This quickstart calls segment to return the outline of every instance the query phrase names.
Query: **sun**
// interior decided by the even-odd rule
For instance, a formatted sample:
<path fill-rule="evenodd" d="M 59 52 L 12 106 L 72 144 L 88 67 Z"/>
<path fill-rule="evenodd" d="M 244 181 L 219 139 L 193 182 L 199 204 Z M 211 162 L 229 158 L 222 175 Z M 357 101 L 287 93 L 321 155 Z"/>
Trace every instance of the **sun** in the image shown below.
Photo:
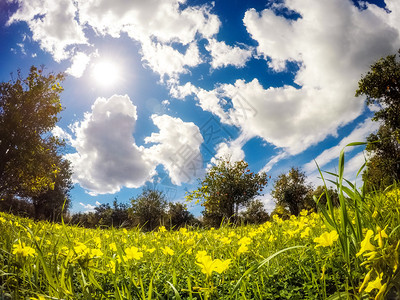
<path fill-rule="evenodd" d="M 102 60 L 94 65 L 92 72 L 92 76 L 98 85 L 105 87 L 110 87 L 116 85 L 120 78 L 120 72 L 119 68 L 116 63 L 108 60 Z"/>

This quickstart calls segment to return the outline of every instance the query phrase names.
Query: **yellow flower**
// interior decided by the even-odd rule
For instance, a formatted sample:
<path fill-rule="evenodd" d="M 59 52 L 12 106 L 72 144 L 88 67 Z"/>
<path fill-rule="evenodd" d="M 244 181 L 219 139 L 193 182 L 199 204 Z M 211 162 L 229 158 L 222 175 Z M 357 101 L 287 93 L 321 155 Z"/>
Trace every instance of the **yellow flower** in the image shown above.
<path fill-rule="evenodd" d="M 302 209 L 300 213 L 301 216 L 307 216 L 308 212 L 306 209 Z"/>
<path fill-rule="evenodd" d="M 332 246 L 335 241 L 337 241 L 338 237 L 339 237 L 337 232 L 334 230 L 330 232 L 325 232 L 320 236 L 315 238 L 313 242 L 317 243 L 316 248 L 319 247 L 327 247 Z"/>
<path fill-rule="evenodd" d="M 165 226 L 160 226 L 159 228 L 159 232 L 166 232 L 166 230 Z"/>
<path fill-rule="evenodd" d="M 116 265 L 115 261 L 110 261 L 107 265 L 107 266 L 111 271 L 111 272 L 115 274 L 116 270 Z"/>
<path fill-rule="evenodd" d="M 248 248 L 247 246 L 242 244 L 239 248 L 237 252 L 238 256 L 239 255 L 243 253 L 248 252 Z"/>
<path fill-rule="evenodd" d="M 379 291 L 382 287 L 382 286 L 381 282 L 383 273 L 380 273 L 375 280 L 369 283 L 365 290 L 368 293 L 372 291 L 374 289 L 378 289 Z"/>
<path fill-rule="evenodd" d="M 310 229 L 311 228 L 307 227 L 301 232 L 301 238 L 308 237 L 310 234 Z"/>
<path fill-rule="evenodd" d="M 366 275 L 364 279 L 362 284 L 359 289 L 359 293 L 361 293 L 361 292 L 365 286 L 369 281 L 370 280 L 371 274 L 373 271 L 374 270 L 370 270 Z"/>
<path fill-rule="evenodd" d="M 140 260 L 143 256 L 143 252 L 138 251 L 138 248 L 134 246 L 125 249 L 126 259 L 129 260 L 135 260 L 133 259 Z"/>
<path fill-rule="evenodd" d="M 115 252 L 116 250 L 117 252 L 117 248 L 115 243 L 113 242 L 114 243 L 110 243 L 109 246 L 111 250 Z"/>
<path fill-rule="evenodd" d="M 101 240 L 100 237 L 94 237 L 93 239 L 96 245 L 99 246 L 101 244 Z"/>
<path fill-rule="evenodd" d="M 164 255 L 168 255 L 173 256 L 174 254 L 174 252 L 170 247 L 166 246 L 163 248 L 161 248 L 161 249 L 164 254 Z"/>
<path fill-rule="evenodd" d="M 244 237 L 242 238 L 238 241 L 239 246 L 240 245 L 246 246 L 250 244 L 251 244 L 251 239 L 247 237 Z"/>
<path fill-rule="evenodd" d="M 364 239 L 361 243 L 361 247 L 360 251 L 356 254 L 357 257 L 364 253 L 366 251 L 371 251 L 375 250 L 375 246 L 370 243 L 370 240 L 373 235 L 374 234 L 372 230 L 368 230 Z"/>
<path fill-rule="evenodd" d="M 103 252 L 99 249 L 91 249 L 90 251 L 91 257 L 99 257 L 103 255 Z"/>
<path fill-rule="evenodd" d="M 13 251 L 12 253 L 17 256 L 24 257 L 30 256 L 35 257 L 33 256 L 37 253 L 36 252 L 32 247 L 28 246 L 27 247 L 23 241 L 22 244 L 20 240 L 19 239 L 18 244 L 13 244 Z"/>
<path fill-rule="evenodd" d="M 224 237 L 220 239 L 223 244 L 230 244 L 232 240 L 226 237 Z"/>
<path fill-rule="evenodd" d="M 206 255 L 206 251 L 199 251 L 196 255 L 197 262 L 196 263 L 201 269 L 202 273 L 206 274 L 207 277 L 211 276 L 214 271 L 218 273 L 221 273 L 228 269 L 231 261 L 231 259 L 223 260 L 223 261 L 219 259 L 213 260 L 210 256 Z"/>
<path fill-rule="evenodd" d="M 378 240 L 378 244 L 380 248 L 383 248 L 384 244 L 383 246 L 383 238 L 388 238 L 388 236 L 385 231 L 385 230 L 387 227 L 386 225 L 385 229 L 381 230 L 381 229 L 378 225 L 377 230 L 378 234 L 375 236 L 374 240 Z"/>
<path fill-rule="evenodd" d="M 74 249 L 76 253 L 78 256 L 83 255 L 81 256 L 88 254 L 90 251 L 90 249 L 84 244 L 80 242 L 76 242 L 76 246 L 74 246 Z"/>

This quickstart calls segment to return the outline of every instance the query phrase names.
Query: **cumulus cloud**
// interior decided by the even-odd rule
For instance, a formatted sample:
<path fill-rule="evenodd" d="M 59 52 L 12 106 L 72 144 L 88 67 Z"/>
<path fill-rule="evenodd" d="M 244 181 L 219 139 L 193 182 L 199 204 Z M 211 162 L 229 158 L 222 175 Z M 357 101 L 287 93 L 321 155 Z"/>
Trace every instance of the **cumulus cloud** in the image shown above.
<path fill-rule="evenodd" d="M 294 80 L 299 87 L 288 85 L 277 87 L 264 88 L 257 78 L 250 81 L 238 80 L 233 84 L 222 84 L 211 90 L 196 89 L 190 85 L 173 89 L 183 95 L 194 91 L 200 107 L 220 117 L 222 122 L 237 126 L 249 138 L 257 136 L 276 146 L 289 155 L 295 155 L 320 142 L 330 135 L 337 135 L 337 129 L 353 120 L 362 113 L 364 106 L 364 99 L 354 97 L 359 77 L 368 70 L 371 63 L 383 56 L 395 52 L 400 42 L 398 29 L 386 17 L 392 15 L 384 10 L 376 7 L 360 10 L 347 0 L 323 0 L 316 2 L 309 0 L 288 0 L 283 3 L 288 9 L 296 12 L 301 16 L 296 20 L 289 20 L 277 12 L 278 6 L 258 12 L 253 9 L 247 11 L 243 20 L 250 35 L 258 42 L 257 53 L 266 59 L 275 71 L 285 70 L 288 61 L 297 62 L 299 67 Z M 388 8 L 394 5 L 394 1 L 388 1 Z"/>
<path fill-rule="evenodd" d="M 319 155 L 315 159 L 315 160 L 321 168 L 333 160 L 339 157 L 340 151 L 348 144 L 354 142 L 365 142 L 367 137 L 378 129 L 380 125 L 378 122 L 374 122 L 370 119 L 366 119 L 363 123 L 359 124 L 351 133 L 340 141 L 338 145 L 325 150 Z M 316 167 L 314 160 L 304 165 L 303 168 L 305 172 L 310 172 L 315 171 Z M 349 147 L 345 148 L 346 152 L 353 150 L 355 148 Z"/>
<path fill-rule="evenodd" d="M 150 40 L 142 44 L 142 59 L 145 63 L 148 66 L 154 71 L 160 74 L 162 80 L 166 75 L 173 78 L 177 77 L 180 73 L 187 73 L 188 71 L 187 67 L 192 67 L 197 65 L 202 62 L 197 45 L 195 43 L 191 43 L 184 54 L 175 49 L 171 46 L 163 44 L 157 43 L 153 43 Z"/>
<path fill-rule="evenodd" d="M 83 74 L 86 69 L 86 68 L 90 61 L 90 56 L 82 52 L 78 52 L 71 60 L 72 61 L 72 65 L 65 72 L 75 77 L 80 78 Z"/>
<path fill-rule="evenodd" d="M 170 0 L 160 1 L 156 0 L 142 1 L 115 1 L 111 2 L 107 0 L 77 0 L 78 4 L 81 21 L 91 26 L 100 34 L 108 34 L 114 37 L 119 37 L 124 32 L 136 40 L 141 40 L 153 37 L 158 41 L 163 43 L 170 42 L 178 42 L 185 45 L 193 42 L 197 33 L 206 38 L 211 37 L 219 31 L 220 22 L 217 16 L 210 13 L 211 6 L 207 5 L 197 6 L 191 6 L 181 9 L 186 0 Z"/>
<path fill-rule="evenodd" d="M 159 133 L 153 133 L 145 139 L 145 143 L 156 143 L 145 150 L 146 158 L 152 161 L 156 164 L 162 164 L 168 172 L 173 184 L 179 185 L 183 182 L 189 182 L 199 177 L 203 169 L 203 165 L 202 156 L 200 152 L 200 147 L 203 142 L 203 138 L 198 127 L 194 123 L 181 121 L 181 119 L 172 117 L 167 115 L 154 115 L 151 117 L 153 122 L 159 129 Z"/>
<path fill-rule="evenodd" d="M 240 135 L 239 137 L 234 140 L 219 143 L 216 148 L 216 152 L 215 156 L 211 159 L 211 163 L 216 163 L 218 158 L 229 158 L 229 160 L 233 161 L 237 161 L 244 160 L 245 158 L 245 154 L 242 148 L 247 141 L 248 141 L 246 136 L 244 135 Z"/>
<path fill-rule="evenodd" d="M 83 121 L 75 125 L 74 131 L 75 137 L 72 141 L 71 145 L 76 149 L 76 153 L 65 155 L 71 161 L 73 169 L 73 180 L 78 183 L 92 194 L 114 193 L 120 190 L 122 186 L 132 188 L 136 188 L 141 186 L 155 174 L 155 166 L 143 158 L 143 149 L 136 145 L 133 135 L 137 118 L 136 106 L 133 104 L 128 96 L 114 95 L 108 99 L 102 98 L 98 98 L 93 105 L 91 112 L 86 113 Z"/>
<path fill-rule="evenodd" d="M 96 205 L 86 204 L 85 204 L 81 202 L 79 204 L 84 208 L 84 212 L 94 212 L 97 205 L 97 203 L 96 201 Z"/>
<path fill-rule="evenodd" d="M 209 39 L 208 43 L 205 47 L 207 51 L 209 51 L 212 58 L 211 64 L 212 68 L 216 69 L 230 65 L 237 67 L 244 67 L 247 61 L 252 57 L 253 49 L 248 47 L 242 48 L 235 46 L 233 47 L 228 45 L 224 42 L 220 42 L 215 39 Z"/>
<path fill-rule="evenodd" d="M 190 6 L 183 8 L 186 1 L 176 0 L 157 1 L 159 0 L 124 2 L 111 2 L 107 0 L 79 0 L 78 4 L 81 21 L 92 27 L 99 34 L 108 34 L 114 37 L 118 37 L 123 33 L 127 33 L 131 38 L 140 42 L 142 46 L 143 59 L 146 65 L 163 77 L 167 75 L 175 78 L 178 74 L 187 72 L 187 67 L 193 67 L 202 62 L 196 42 L 197 35 L 202 38 L 210 38 L 218 32 L 220 24 L 218 17 L 210 12 L 212 5 Z M 184 46 L 188 46 L 184 54 L 180 52 L 174 47 L 173 43 L 178 43 Z"/>
<path fill-rule="evenodd" d="M 79 44 L 86 44 L 87 40 L 85 36 L 82 28 L 76 19 L 77 10 L 73 2 L 69 0 L 51 1 L 53 0 L 17 0 L 19 7 L 17 11 L 11 16 L 7 23 L 9 25 L 15 22 L 21 21 L 25 21 L 28 25 L 33 34 L 32 39 L 40 44 L 41 48 L 51 53 L 56 61 L 60 61 L 70 56 L 72 51 L 68 49 L 69 46 Z"/>
<path fill-rule="evenodd" d="M 151 136 L 145 138 L 145 142 L 152 145 L 146 148 L 142 146 L 137 146 L 133 135 L 135 130 L 137 118 L 137 109 L 128 96 L 114 95 L 108 99 L 98 98 L 92 106 L 91 111 L 86 113 L 83 121 L 75 123 L 72 127 L 73 137 L 57 126 L 53 131 L 54 136 L 67 138 L 71 146 L 76 149 L 75 153 L 67 154 L 66 158 L 71 161 L 73 170 L 73 182 L 78 183 L 92 195 L 118 192 L 122 187 L 135 188 L 141 187 L 148 181 L 152 181 L 156 174 L 156 167 L 161 164 L 168 172 L 172 182 L 179 185 L 197 178 L 203 170 L 203 165 L 200 147 L 203 141 L 199 128 L 193 123 L 166 115 L 153 115 L 152 120 L 159 129 L 159 133 L 152 133 Z"/>
<path fill-rule="evenodd" d="M 20 21 L 24 21 L 28 24 L 33 35 L 33 40 L 38 42 L 42 49 L 52 54 L 55 60 L 59 61 L 73 57 L 71 66 L 67 72 L 78 77 L 84 70 L 83 65 L 88 62 L 88 56 L 80 52 L 75 55 L 75 45 L 89 44 L 83 28 L 91 28 L 99 35 L 109 35 L 116 38 L 125 33 L 132 39 L 140 42 L 142 46 L 143 61 L 155 72 L 159 73 L 162 78 L 166 75 L 174 77 L 178 74 L 187 72 L 187 67 L 193 67 L 202 62 L 197 45 L 197 40 L 203 38 L 211 38 L 218 32 L 220 25 L 219 17 L 211 13 L 212 4 L 199 5 L 193 6 L 187 5 L 185 0 L 170 0 L 162 1 L 156 0 L 142 1 L 74 0 L 61 0 L 56 2 L 49 0 L 17 0 L 19 7 L 8 21 L 8 25 Z M 175 46 L 176 43 L 187 48 L 184 54 L 180 53 Z"/>

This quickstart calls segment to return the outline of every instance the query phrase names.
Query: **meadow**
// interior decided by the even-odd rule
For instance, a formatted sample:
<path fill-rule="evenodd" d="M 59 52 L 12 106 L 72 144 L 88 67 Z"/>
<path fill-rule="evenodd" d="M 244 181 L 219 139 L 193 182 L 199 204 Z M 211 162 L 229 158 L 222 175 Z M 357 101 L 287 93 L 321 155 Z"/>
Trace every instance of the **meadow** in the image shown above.
<path fill-rule="evenodd" d="M 340 207 L 334 207 L 327 192 L 327 204 L 318 203 L 318 213 L 304 210 L 299 215 L 283 220 L 277 213 L 267 222 L 261 225 L 233 226 L 225 225 L 218 229 L 184 228 L 173 231 L 161 226 L 156 231 L 144 233 L 138 229 L 99 228 L 87 229 L 62 223 L 36 222 L 0 212 L 0 299 L 189 299 L 399 299 L 400 291 L 399 255 L 400 251 L 400 189 L 395 184 L 382 191 L 365 193 L 365 187 L 358 188 L 343 178 L 344 154 L 342 150 L 339 160 L 339 174 L 333 174 L 339 195 Z"/>
<path fill-rule="evenodd" d="M 162 226 L 155 232 L 144 233 L 137 229 L 89 229 L 61 224 L 38 222 L 2 213 L 0 217 L 0 278 L 2 299 L 262 299 L 383 299 L 383 295 L 394 294 L 399 280 L 399 234 L 400 214 L 399 189 L 394 188 L 385 192 L 372 194 L 363 198 L 363 208 L 358 210 L 362 215 L 357 215 L 356 203 L 347 198 L 347 212 L 334 208 L 331 216 L 328 209 L 321 213 L 302 211 L 300 216 L 284 220 L 275 215 L 270 221 L 258 226 L 226 226 L 216 229 L 181 228 L 175 231 L 168 231 Z M 344 236 L 341 230 L 346 220 L 342 218 L 346 212 L 349 223 Z M 360 229 L 362 237 L 357 240 L 356 233 Z"/>

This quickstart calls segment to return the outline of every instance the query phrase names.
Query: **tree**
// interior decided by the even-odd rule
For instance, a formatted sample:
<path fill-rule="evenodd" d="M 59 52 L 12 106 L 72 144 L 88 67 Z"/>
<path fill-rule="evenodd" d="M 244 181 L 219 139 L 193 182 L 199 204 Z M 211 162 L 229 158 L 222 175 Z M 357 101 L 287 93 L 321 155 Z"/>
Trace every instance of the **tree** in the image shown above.
<path fill-rule="evenodd" d="M 370 157 L 367 163 L 367 170 L 363 174 L 363 179 L 369 189 L 377 189 L 386 187 L 396 181 L 400 181 L 400 62 L 394 54 L 381 59 L 371 66 L 370 70 L 359 82 L 359 87 L 356 92 L 356 96 L 366 96 L 366 103 L 370 106 L 374 105 L 380 108 L 376 111 L 372 120 L 381 122 L 381 125 L 377 133 L 371 134 L 367 139 L 368 143 L 366 149 Z"/>
<path fill-rule="evenodd" d="M 313 191 L 312 185 L 306 183 L 306 175 L 297 168 L 292 167 L 288 174 L 282 173 L 284 174 L 279 175 L 277 179 L 274 184 L 274 188 L 271 193 L 273 198 L 275 199 L 276 204 L 285 208 L 288 208 L 291 214 L 298 215 L 301 209 L 310 209 L 315 207 L 314 202 L 311 196 L 311 192 Z"/>
<path fill-rule="evenodd" d="M 38 195 L 32 197 L 32 203 L 34 207 L 35 215 L 35 219 L 45 219 L 53 221 L 60 221 L 62 216 L 68 211 L 71 202 L 69 193 L 73 186 L 71 178 L 72 172 L 70 166 L 70 162 L 59 157 L 58 157 L 60 161 L 57 163 L 59 171 L 54 176 L 54 186 L 50 188 Z"/>
<path fill-rule="evenodd" d="M 238 215 L 239 208 L 245 206 L 250 200 L 259 195 L 267 183 L 267 175 L 263 172 L 259 174 L 255 174 L 248 169 L 248 164 L 242 160 L 236 162 L 232 162 L 227 159 L 219 159 L 216 164 L 209 169 L 203 180 L 199 182 L 200 186 L 197 190 L 193 191 L 186 196 L 188 201 L 201 201 L 205 209 L 203 212 L 204 222 L 214 226 L 219 226 L 224 219 L 234 221 Z"/>
<path fill-rule="evenodd" d="M 312 192 L 312 196 L 314 196 L 318 199 L 320 204 L 326 205 L 327 202 L 326 191 L 324 186 L 319 186 L 313 191 Z M 329 196 L 331 200 L 333 205 L 337 207 L 340 205 L 338 192 L 331 187 L 330 186 L 327 190 Z"/>
<path fill-rule="evenodd" d="M 62 110 L 59 97 L 62 89 L 59 83 L 65 79 L 63 73 L 44 75 L 42 70 L 31 67 L 29 75 L 23 80 L 19 71 L 16 80 L 0 83 L 0 196 L 35 197 L 53 188 L 55 184 L 55 175 L 60 171 L 59 158 L 53 151 L 62 145 L 62 141 L 54 137 L 50 133 L 58 120 L 57 114 Z"/>
<path fill-rule="evenodd" d="M 178 228 L 186 226 L 195 224 L 197 220 L 195 219 L 194 215 L 187 210 L 187 206 L 185 204 L 177 202 L 175 203 L 170 202 L 168 205 L 168 209 L 166 217 L 169 223 L 171 228 Z"/>
<path fill-rule="evenodd" d="M 130 210 L 130 214 L 135 226 L 136 224 L 143 228 L 142 229 L 146 231 L 150 231 L 154 229 L 163 224 L 165 216 L 165 211 L 167 203 L 165 199 L 165 195 L 161 191 L 149 189 L 145 188 L 142 192 L 137 198 L 131 198 L 131 202 L 132 206 Z"/>
<path fill-rule="evenodd" d="M 257 199 L 251 201 L 248 205 L 246 210 L 241 213 L 242 218 L 245 223 L 250 224 L 260 224 L 264 223 L 269 220 L 269 216 L 267 212 L 264 207 L 264 205 L 261 200 Z"/>

